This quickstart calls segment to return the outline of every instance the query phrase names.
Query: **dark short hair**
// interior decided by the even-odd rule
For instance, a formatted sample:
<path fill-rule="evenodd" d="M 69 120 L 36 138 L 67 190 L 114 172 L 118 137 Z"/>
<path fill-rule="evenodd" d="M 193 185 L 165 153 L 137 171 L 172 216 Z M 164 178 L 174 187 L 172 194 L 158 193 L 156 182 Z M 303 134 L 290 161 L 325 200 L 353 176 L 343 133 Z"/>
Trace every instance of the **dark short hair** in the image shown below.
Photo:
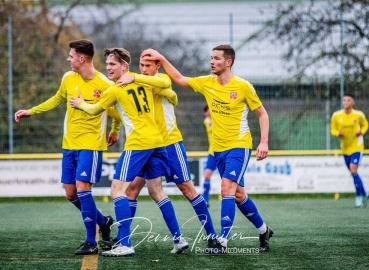
<path fill-rule="evenodd" d="M 219 45 L 213 48 L 212 50 L 218 50 L 223 51 L 224 57 L 227 59 L 231 59 L 232 61 L 232 66 L 235 60 L 235 52 L 234 48 L 230 45 L 228 44 L 224 44 L 226 45 Z"/>
<path fill-rule="evenodd" d="M 204 113 L 207 111 L 208 111 L 209 108 L 207 104 L 206 104 L 203 109 Z"/>
<path fill-rule="evenodd" d="M 347 96 L 352 98 L 353 99 L 354 99 L 354 95 L 350 93 L 344 93 L 344 96 Z"/>
<path fill-rule="evenodd" d="M 83 54 L 91 58 L 92 59 L 94 55 L 94 47 L 93 43 L 90 40 L 84 39 L 80 40 L 76 40 L 72 41 L 69 43 L 69 47 L 75 49 L 76 52 L 82 54 Z"/>
<path fill-rule="evenodd" d="M 118 60 L 120 62 L 125 62 L 129 65 L 131 61 L 131 57 L 129 51 L 123 48 L 110 48 L 104 50 L 104 56 L 106 57 L 110 55 L 114 55 Z"/>

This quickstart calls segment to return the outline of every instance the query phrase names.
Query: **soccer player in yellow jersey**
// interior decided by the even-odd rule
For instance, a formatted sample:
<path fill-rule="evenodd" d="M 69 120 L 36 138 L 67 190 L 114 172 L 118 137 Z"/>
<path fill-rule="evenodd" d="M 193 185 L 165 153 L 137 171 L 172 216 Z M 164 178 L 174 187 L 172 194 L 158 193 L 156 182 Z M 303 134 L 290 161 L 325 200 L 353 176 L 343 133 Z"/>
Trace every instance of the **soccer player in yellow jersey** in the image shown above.
<path fill-rule="evenodd" d="M 213 123 L 213 145 L 214 155 L 222 181 L 221 186 L 222 199 L 221 208 L 221 231 L 219 235 L 217 247 L 207 251 L 214 254 L 226 253 L 227 241 L 235 218 L 235 201 L 240 210 L 254 225 L 258 229 L 260 244 L 259 251 L 269 251 L 269 238 L 273 235 L 273 231 L 265 224 L 252 200 L 245 193 L 243 178 L 251 153 L 252 139 L 247 120 L 247 115 L 250 110 L 255 112 L 259 119 L 261 134 L 260 143 L 256 150 L 256 160 L 264 160 L 268 154 L 268 143 L 269 121 L 268 115 L 252 85 L 247 81 L 232 74 L 231 69 L 235 59 L 235 50 L 229 45 L 220 45 L 212 49 L 210 64 L 213 75 L 190 78 L 184 76 L 162 55 L 154 49 L 147 49 L 140 55 L 148 60 L 159 60 L 167 73 L 176 84 L 185 87 L 190 87 L 204 95 L 211 112 Z"/>
<path fill-rule="evenodd" d="M 91 116 L 80 110 L 76 110 L 67 104 L 67 109 L 64 121 L 62 169 L 61 181 L 64 185 L 67 199 L 73 203 L 81 212 L 83 221 L 86 228 L 86 241 L 75 252 L 76 255 L 83 255 L 94 254 L 98 252 L 97 244 L 95 239 L 96 235 L 96 223 L 100 226 L 103 239 L 110 239 L 110 227 L 113 222 L 113 218 L 109 216 L 104 217 L 101 212 L 97 209 L 91 191 L 93 184 L 99 182 L 102 170 L 102 151 L 107 149 L 106 135 L 107 117 L 106 113 L 102 113 L 96 116 Z M 69 43 L 70 51 L 67 59 L 71 66 L 72 71 L 66 72 L 63 77 L 59 88 L 55 95 L 43 103 L 28 110 L 20 110 L 15 113 L 15 119 L 18 123 L 20 119 L 49 111 L 63 103 L 66 103 L 69 97 L 75 95 L 80 92 L 85 96 L 89 103 L 97 103 L 102 93 L 113 83 L 101 73 L 95 69 L 93 65 L 94 47 L 92 42 L 88 40 L 77 40 Z M 108 147 L 118 141 L 120 122 L 113 119 L 112 131 L 109 135 Z"/>
<path fill-rule="evenodd" d="M 168 163 L 170 170 L 170 174 L 166 175 L 166 182 L 174 182 L 191 204 L 207 234 L 208 243 L 208 247 L 214 245 L 216 234 L 209 211 L 208 210 L 204 198 L 198 194 L 192 181 L 187 156 L 183 142 L 182 135 L 177 125 L 174 107 L 164 96 L 154 95 L 154 100 L 155 120 L 158 126 L 164 141 L 169 158 Z M 140 58 L 140 70 L 142 74 L 149 76 L 155 76 L 166 79 L 171 86 L 171 81 L 168 75 L 158 72 L 161 65 L 159 61 L 150 61 Z M 133 218 L 137 205 L 137 200 L 139 193 L 145 184 L 145 180 L 140 174 L 132 184 L 127 191 L 127 195 L 130 201 L 131 213 Z M 180 253 L 184 249 L 188 247 L 180 242 L 176 245 L 175 243 L 172 253 Z M 140 82 L 140 78 L 130 75 L 124 75 L 126 82 Z"/>
<path fill-rule="evenodd" d="M 103 256 L 130 256 L 135 254 L 130 238 L 131 213 L 126 193 L 127 189 L 136 176 L 142 174 L 145 179 L 150 194 L 157 203 L 172 234 L 175 245 L 181 242 L 183 247 L 188 246 L 181 234 L 172 203 L 162 189 L 161 182 L 161 176 L 168 174 L 168 158 L 164 142 L 154 118 L 153 89 L 159 95 L 164 95 L 171 100 L 177 96 L 172 90 L 164 89 L 159 92 L 155 87 L 166 88 L 170 86 L 167 80 L 157 77 L 136 74 L 135 78 L 143 83 L 132 83 L 121 86 L 115 84 L 103 93 L 100 101 L 96 104 L 89 104 L 80 98 L 72 98 L 70 104 L 93 115 L 99 114 L 115 104 L 125 128 L 126 140 L 122 154 L 116 166 L 111 189 L 111 194 L 115 207 L 116 218 L 118 225 L 117 243 L 109 250 L 102 253 Z M 125 49 L 119 48 L 105 49 L 108 77 L 113 80 L 119 79 L 124 73 L 129 72 L 130 54 Z"/>
<path fill-rule="evenodd" d="M 340 138 L 341 142 L 341 148 L 345 163 L 349 170 L 353 178 L 356 191 L 355 207 L 364 207 L 367 205 L 368 195 L 364 187 L 361 179 L 358 173 L 358 168 L 363 154 L 364 144 L 363 135 L 368 131 L 368 122 L 362 111 L 353 109 L 355 101 L 353 95 L 345 92 L 343 99 L 343 109 L 333 113 L 331 120 L 331 133 L 332 135 Z"/>

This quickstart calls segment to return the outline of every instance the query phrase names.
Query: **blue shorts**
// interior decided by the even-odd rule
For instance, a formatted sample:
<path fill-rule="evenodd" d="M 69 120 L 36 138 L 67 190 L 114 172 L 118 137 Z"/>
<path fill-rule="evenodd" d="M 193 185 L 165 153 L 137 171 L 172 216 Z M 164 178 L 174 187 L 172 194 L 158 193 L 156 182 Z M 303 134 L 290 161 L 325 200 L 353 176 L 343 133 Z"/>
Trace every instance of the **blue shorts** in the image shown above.
<path fill-rule="evenodd" d="M 360 163 L 361 159 L 363 155 L 363 152 L 356 152 L 350 155 L 345 155 L 343 156 L 345 161 L 346 166 L 349 168 L 350 164 L 354 164 L 358 166 Z"/>
<path fill-rule="evenodd" d="M 181 142 L 175 143 L 168 146 L 166 148 L 168 155 L 168 162 L 170 173 L 166 175 L 166 180 L 169 184 L 169 182 L 179 183 L 192 180 L 191 179 L 191 175 L 189 167 L 187 155 L 182 140 Z"/>
<path fill-rule="evenodd" d="M 249 160 L 251 156 L 251 149 L 241 148 L 236 148 L 221 152 L 214 152 L 214 155 L 219 173 L 221 178 L 227 178 L 235 182 L 239 185 L 243 187 L 244 185 L 244 174 L 246 170 Z"/>
<path fill-rule="evenodd" d="M 216 169 L 216 162 L 214 156 L 215 155 L 209 154 L 208 154 L 207 158 L 206 165 L 205 169 L 210 169 L 208 170 L 215 171 Z"/>
<path fill-rule="evenodd" d="M 146 150 L 131 150 L 123 151 L 116 165 L 114 176 L 114 180 L 115 179 L 128 182 L 132 182 L 136 176 L 141 176 L 148 180 L 163 176 L 168 174 L 168 166 L 167 168 L 168 156 L 165 147 Z"/>
<path fill-rule="evenodd" d="M 98 183 L 100 180 L 102 172 L 102 151 L 88 150 L 63 150 L 62 165 L 62 173 L 61 182 L 64 184 L 75 184 L 76 180 L 91 183 Z"/>

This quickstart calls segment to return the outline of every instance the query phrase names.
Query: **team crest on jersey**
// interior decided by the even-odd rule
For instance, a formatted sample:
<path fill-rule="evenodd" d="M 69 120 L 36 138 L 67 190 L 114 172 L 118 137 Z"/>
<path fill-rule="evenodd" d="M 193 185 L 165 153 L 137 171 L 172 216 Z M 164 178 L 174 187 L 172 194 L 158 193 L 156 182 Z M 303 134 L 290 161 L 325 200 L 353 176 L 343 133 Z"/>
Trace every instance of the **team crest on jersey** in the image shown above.
<path fill-rule="evenodd" d="M 356 124 L 357 120 L 355 119 L 353 119 L 353 123 Z"/>
<path fill-rule="evenodd" d="M 100 98 L 101 94 L 102 91 L 97 89 L 95 89 L 93 95 L 95 98 Z"/>
<path fill-rule="evenodd" d="M 230 92 L 230 99 L 235 100 L 237 97 L 237 92 L 232 92 L 234 91 Z"/>

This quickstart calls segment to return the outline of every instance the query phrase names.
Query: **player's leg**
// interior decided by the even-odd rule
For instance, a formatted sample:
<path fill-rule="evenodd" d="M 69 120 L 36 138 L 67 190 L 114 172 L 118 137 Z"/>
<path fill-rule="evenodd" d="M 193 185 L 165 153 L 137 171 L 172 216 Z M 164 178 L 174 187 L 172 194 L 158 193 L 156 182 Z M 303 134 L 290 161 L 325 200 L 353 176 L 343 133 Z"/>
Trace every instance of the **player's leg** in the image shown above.
<path fill-rule="evenodd" d="M 357 152 L 355 153 L 354 153 L 350 156 L 349 169 L 354 181 L 355 186 L 356 190 L 356 196 L 355 206 L 358 207 L 366 207 L 368 198 L 368 195 L 364 187 L 363 182 L 358 172 L 358 168 L 363 154 L 363 152 Z"/>
<path fill-rule="evenodd" d="M 137 207 L 137 199 L 140 192 L 145 185 L 145 181 L 144 177 L 140 176 L 137 176 L 134 181 L 133 181 L 129 187 L 126 192 L 128 200 L 129 200 L 129 204 L 131 212 L 131 217 L 133 218 L 135 215 Z"/>
<path fill-rule="evenodd" d="M 236 193 L 236 202 L 239 209 L 243 214 L 255 227 L 258 230 L 260 243 L 259 252 L 269 251 L 269 239 L 273 234 L 273 230 L 265 224 L 260 214 L 259 213 L 257 208 L 253 201 L 248 196 L 245 192 L 244 187 L 238 186 Z"/>
<path fill-rule="evenodd" d="M 111 189 L 111 196 L 113 200 L 118 228 L 117 238 L 118 242 L 112 246 L 111 250 L 102 253 L 103 256 L 131 256 L 135 254 L 135 252 L 131 242 L 130 235 L 131 213 L 126 192 L 130 185 L 141 170 L 143 165 L 141 165 L 146 163 L 152 152 L 151 150 L 146 150 L 142 151 L 123 151 L 116 165 L 114 178 Z"/>
<path fill-rule="evenodd" d="M 162 189 L 161 176 L 169 174 L 168 163 L 168 156 L 165 147 L 160 148 L 156 148 L 153 154 L 148 162 L 145 166 L 144 172 L 145 174 L 146 184 L 150 195 L 157 204 L 162 213 L 162 214 L 167 226 L 171 233 L 174 241 L 174 246 L 171 252 L 177 254 L 181 253 L 188 248 L 188 244 L 182 236 L 176 216 L 174 208 L 171 201 Z"/>
<path fill-rule="evenodd" d="M 188 248 L 188 244 L 182 236 L 176 216 L 174 208 L 171 201 L 162 189 L 161 178 L 162 177 L 158 177 L 158 178 L 146 180 L 147 187 L 149 192 L 149 194 L 152 198 L 157 204 L 159 208 L 162 213 L 163 218 L 168 228 L 172 235 L 174 244 L 174 249 L 170 252 L 177 254 L 181 253 Z"/>
<path fill-rule="evenodd" d="M 167 182 L 174 182 L 184 195 L 191 204 L 194 210 L 197 215 L 200 222 L 204 228 L 207 234 L 208 239 L 209 239 L 208 243 L 212 245 L 213 240 L 216 236 L 216 234 L 210 214 L 204 199 L 196 190 L 192 180 L 191 179 L 191 175 L 189 167 L 187 155 L 182 141 L 168 146 L 166 148 L 168 154 L 169 160 L 168 162 L 170 170 L 170 174 L 166 176 Z"/>
<path fill-rule="evenodd" d="M 61 181 L 65 190 L 65 195 L 68 201 L 69 200 L 77 209 L 81 210 L 81 204 L 79 199 L 77 195 L 76 180 L 76 172 L 77 164 L 76 155 L 77 155 L 76 151 L 70 150 L 63 150 L 62 163 L 62 170 Z"/>
<path fill-rule="evenodd" d="M 359 207 L 364 206 L 363 201 L 363 199 L 366 206 L 366 201 L 367 195 L 361 178 L 359 174 L 358 173 L 358 167 L 362 156 L 362 152 L 357 152 L 350 155 L 345 155 L 344 157 L 346 165 L 348 168 L 352 176 L 355 187 L 356 192 L 355 203 L 355 207 Z"/>
<path fill-rule="evenodd" d="M 212 177 L 213 172 L 216 168 L 216 163 L 213 155 L 209 154 L 208 155 L 206 165 L 204 173 L 203 193 L 203 196 L 207 204 L 207 207 L 211 206 L 210 205 L 209 201 L 210 201 L 211 180 L 211 175 Z"/>
<path fill-rule="evenodd" d="M 74 151 L 77 164 L 76 173 L 76 185 L 77 193 L 81 206 L 81 212 L 84 224 L 86 228 L 86 239 L 85 244 L 80 247 L 75 253 L 77 255 L 93 254 L 97 252 L 96 234 L 96 224 L 98 224 L 102 233 L 102 238 L 110 238 L 110 227 L 113 222 L 113 218 L 109 216 L 105 217 L 102 214 L 97 208 L 91 191 L 93 184 L 99 182 L 101 176 L 102 166 L 102 151 L 84 150 Z M 90 244 L 96 248 L 92 248 L 89 244 Z"/>

